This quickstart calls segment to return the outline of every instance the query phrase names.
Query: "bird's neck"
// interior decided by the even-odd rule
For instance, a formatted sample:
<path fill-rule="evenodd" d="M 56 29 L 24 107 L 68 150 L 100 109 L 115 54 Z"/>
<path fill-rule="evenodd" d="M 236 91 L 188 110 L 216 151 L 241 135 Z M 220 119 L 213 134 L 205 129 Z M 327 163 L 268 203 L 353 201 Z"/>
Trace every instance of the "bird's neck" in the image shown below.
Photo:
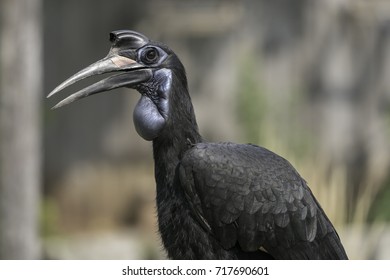
<path fill-rule="evenodd" d="M 198 131 L 198 128 L 191 100 L 186 86 L 182 88 L 175 88 L 176 92 L 171 92 L 170 99 L 170 105 L 171 111 L 165 127 L 161 134 L 153 140 L 153 150 L 155 165 L 155 175 L 158 189 L 165 188 L 172 184 L 176 168 L 184 153 L 196 143 L 202 142 L 202 138 Z"/>
<path fill-rule="evenodd" d="M 187 98 L 186 100 L 171 100 L 170 108 L 175 109 L 171 113 L 165 127 L 160 135 L 153 140 L 153 150 L 155 166 L 156 194 L 156 198 L 158 218 L 158 224 L 163 244 L 167 251 L 169 257 L 174 257 L 176 251 L 186 247 L 192 239 L 185 233 L 187 226 L 183 225 L 191 220 L 185 218 L 190 216 L 186 202 L 186 198 L 183 190 L 177 182 L 178 176 L 177 168 L 186 151 L 190 149 L 193 145 L 202 141 L 197 125 L 191 102 L 188 93 L 184 91 L 184 95 L 178 95 Z M 175 94 L 172 96 L 179 96 Z"/>
<path fill-rule="evenodd" d="M 178 256 L 178 252 L 185 250 L 190 243 L 198 240 L 199 236 L 191 232 L 196 227 L 192 219 L 183 189 L 178 183 L 178 167 L 185 153 L 196 144 L 202 141 L 198 128 L 191 100 L 187 89 L 185 77 L 181 78 L 174 75 L 172 84 L 176 85 L 169 94 L 169 116 L 164 128 L 157 138 L 153 139 L 153 149 L 155 165 L 156 193 L 156 198 L 158 218 L 158 224 L 162 241 L 170 258 Z M 190 259 L 195 257 L 189 254 L 186 258 Z M 176 86 L 181 84 L 181 88 Z M 185 253 L 181 256 L 185 258 Z M 206 236 L 202 239 L 206 240 Z"/>

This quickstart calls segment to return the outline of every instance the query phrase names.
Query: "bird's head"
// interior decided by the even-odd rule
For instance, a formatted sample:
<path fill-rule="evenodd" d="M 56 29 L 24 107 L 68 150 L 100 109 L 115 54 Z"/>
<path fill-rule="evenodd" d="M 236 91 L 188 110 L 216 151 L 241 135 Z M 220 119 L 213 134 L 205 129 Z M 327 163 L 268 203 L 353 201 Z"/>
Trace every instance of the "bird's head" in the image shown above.
<path fill-rule="evenodd" d="M 145 36 L 137 32 L 125 30 L 115 31 L 110 33 L 111 48 L 107 56 L 85 68 L 74 75 L 55 88 L 48 96 L 49 97 L 78 81 L 89 77 L 106 73 L 112 73 L 114 74 L 73 94 L 63 100 L 53 107 L 53 109 L 58 108 L 85 97 L 101 92 L 105 92 L 117 88 L 126 87 L 135 89 L 142 94 L 134 110 L 134 123 L 137 131 L 140 136 L 147 140 L 152 140 L 158 136 L 164 128 L 168 122 L 171 114 L 172 102 L 174 102 L 173 81 L 178 81 L 174 83 L 187 93 L 187 83 L 184 68 L 177 56 L 166 46 L 160 43 L 151 41 Z"/>

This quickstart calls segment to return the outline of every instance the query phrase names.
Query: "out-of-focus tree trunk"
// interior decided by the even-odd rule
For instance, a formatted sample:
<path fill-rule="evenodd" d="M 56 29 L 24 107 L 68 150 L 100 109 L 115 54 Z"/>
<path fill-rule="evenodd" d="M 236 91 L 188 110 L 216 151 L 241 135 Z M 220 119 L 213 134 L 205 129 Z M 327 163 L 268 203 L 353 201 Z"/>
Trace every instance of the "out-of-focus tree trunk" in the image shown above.
<path fill-rule="evenodd" d="M 1 0 L 0 5 L 0 158 L 0 259 L 36 259 L 41 257 L 39 235 L 39 210 L 41 175 L 41 104 L 42 81 L 42 51 L 41 0 Z"/>

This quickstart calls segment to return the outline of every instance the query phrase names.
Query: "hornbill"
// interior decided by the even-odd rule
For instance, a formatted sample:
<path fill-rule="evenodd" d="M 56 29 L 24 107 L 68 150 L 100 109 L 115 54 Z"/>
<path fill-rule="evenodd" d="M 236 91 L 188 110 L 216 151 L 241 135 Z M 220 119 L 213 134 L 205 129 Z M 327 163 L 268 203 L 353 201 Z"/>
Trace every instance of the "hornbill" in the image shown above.
<path fill-rule="evenodd" d="M 71 95 L 52 108 L 57 108 L 90 95 L 122 87 L 132 88 L 140 92 L 140 98 L 134 109 L 133 119 L 136 130 L 141 137 L 153 143 L 153 152 L 155 165 L 156 197 L 159 232 L 169 258 L 174 259 L 347 259 L 346 253 L 335 229 L 304 180 L 287 160 L 264 148 L 252 144 L 212 143 L 205 141 L 198 132 L 198 128 L 188 89 L 185 69 L 175 53 L 164 44 L 152 41 L 142 34 L 133 31 L 119 30 L 110 33 L 111 48 L 107 56 L 85 68 L 62 83 L 51 92 L 48 97 L 78 81 L 91 76 L 107 73 L 113 74 Z"/>

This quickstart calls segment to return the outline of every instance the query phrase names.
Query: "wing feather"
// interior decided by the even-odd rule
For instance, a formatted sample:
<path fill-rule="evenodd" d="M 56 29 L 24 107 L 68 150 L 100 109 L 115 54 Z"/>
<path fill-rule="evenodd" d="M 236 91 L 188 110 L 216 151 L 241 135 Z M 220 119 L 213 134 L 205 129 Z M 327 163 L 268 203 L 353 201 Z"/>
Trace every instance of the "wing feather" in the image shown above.
<path fill-rule="evenodd" d="M 255 251 L 263 248 L 276 258 L 289 259 L 320 259 L 347 258 L 337 234 L 334 228 L 316 200 L 305 182 L 296 171 L 286 160 L 263 148 L 252 145 L 243 145 L 228 143 L 201 143 L 186 152 L 181 161 L 180 167 L 180 180 L 187 198 L 198 221 L 218 239 L 224 248 L 229 249 L 238 244 L 244 251 Z"/>

